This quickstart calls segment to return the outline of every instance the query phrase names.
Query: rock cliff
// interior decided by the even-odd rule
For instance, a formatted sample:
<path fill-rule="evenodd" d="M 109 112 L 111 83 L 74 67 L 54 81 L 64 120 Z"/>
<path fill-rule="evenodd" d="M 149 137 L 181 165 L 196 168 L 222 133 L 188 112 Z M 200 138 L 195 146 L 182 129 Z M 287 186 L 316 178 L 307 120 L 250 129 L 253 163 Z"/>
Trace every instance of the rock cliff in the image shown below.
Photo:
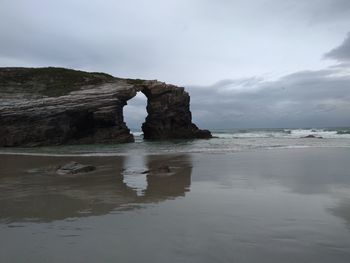
<path fill-rule="evenodd" d="M 198 129 L 196 125 L 192 123 L 189 94 L 183 88 L 157 81 L 125 79 L 118 78 L 102 73 L 92 73 L 60 68 L 0 68 L 0 146 L 27 146 L 75 144 L 112 143 L 132 142 L 134 138 L 125 124 L 123 116 L 123 108 L 129 99 L 133 98 L 137 92 L 143 92 L 147 98 L 147 109 L 148 115 L 142 127 L 145 139 L 172 139 L 211 138 L 210 131 Z"/>

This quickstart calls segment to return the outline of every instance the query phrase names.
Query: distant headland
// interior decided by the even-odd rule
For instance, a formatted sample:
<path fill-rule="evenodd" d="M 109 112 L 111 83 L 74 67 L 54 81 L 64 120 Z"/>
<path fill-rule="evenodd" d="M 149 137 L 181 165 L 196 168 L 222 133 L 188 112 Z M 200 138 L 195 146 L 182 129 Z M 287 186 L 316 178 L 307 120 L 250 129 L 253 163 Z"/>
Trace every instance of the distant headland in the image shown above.
<path fill-rule="evenodd" d="M 74 144 L 116 143 L 134 142 L 134 138 L 124 121 L 123 114 L 123 108 L 131 98 L 135 96 L 137 92 L 142 92 L 147 98 L 147 111 L 148 115 L 142 125 L 144 139 L 158 140 L 177 139 L 211 138 L 210 131 L 200 129 L 193 123 L 190 108 L 190 96 L 183 88 L 154 80 L 128 79 L 117 78 L 104 73 L 93 73 L 62 68 L 49 67 L 47 68 L 0 68 L 0 146 L 5 147 Z"/>

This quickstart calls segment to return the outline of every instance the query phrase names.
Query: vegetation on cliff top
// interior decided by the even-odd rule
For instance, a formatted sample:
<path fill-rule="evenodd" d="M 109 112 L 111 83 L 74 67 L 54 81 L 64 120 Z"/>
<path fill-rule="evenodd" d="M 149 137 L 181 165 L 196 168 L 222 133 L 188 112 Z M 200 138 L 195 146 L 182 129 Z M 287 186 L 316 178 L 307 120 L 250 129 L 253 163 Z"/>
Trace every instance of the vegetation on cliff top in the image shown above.
<path fill-rule="evenodd" d="M 100 84 L 116 80 L 113 76 L 103 73 L 92 72 L 92 73 L 70 69 L 51 67 L 45 68 L 0 68 L 0 92 L 7 93 L 28 93 L 51 97 L 55 97 L 65 95 L 73 91 L 78 90 L 83 86 Z"/>

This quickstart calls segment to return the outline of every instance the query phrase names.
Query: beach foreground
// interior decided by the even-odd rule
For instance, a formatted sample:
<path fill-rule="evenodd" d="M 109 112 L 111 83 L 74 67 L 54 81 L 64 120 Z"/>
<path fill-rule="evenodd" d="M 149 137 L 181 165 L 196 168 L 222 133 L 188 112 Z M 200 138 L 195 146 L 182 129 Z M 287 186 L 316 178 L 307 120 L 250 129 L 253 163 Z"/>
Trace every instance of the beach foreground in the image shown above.
<path fill-rule="evenodd" d="M 167 155 L 139 155 L 98 157 L 86 156 L 38 156 L 7 154 L 0 155 L 0 262 L 260 262 L 350 262 L 350 148 L 307 148 L 302 149 L 282 149 L 220 154 L 182 153 Z M 88 173 L 71 175 L 58 175 L 54 172 L 56 167 L 71 161 L 95 166 L 96 170 Z"/>

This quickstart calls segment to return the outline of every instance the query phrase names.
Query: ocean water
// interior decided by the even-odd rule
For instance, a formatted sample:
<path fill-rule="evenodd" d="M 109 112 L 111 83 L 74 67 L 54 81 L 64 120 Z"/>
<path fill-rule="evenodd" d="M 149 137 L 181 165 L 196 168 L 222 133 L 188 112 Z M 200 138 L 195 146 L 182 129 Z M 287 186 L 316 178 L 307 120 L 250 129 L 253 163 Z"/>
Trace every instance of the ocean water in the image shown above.
<path fill-rule="evenodd" d="M 315 129 L 311 128 L 305 129 L 298 128 L 294 129 L 238 129 L 216 130 L 212 131 L 214 138 L 209 140 L 186 140 L 164 141 L 144 141 L 142 132 L 138 131 L 132 131 L 135 138 L 135 143 L 122 144 L 116 145 L 79 145 L 31 148 L 0 148 L 0 153 L 8 153 L 42 155 L 48 154 L 53 155 L 111 156 L 126 155 L 168 154 L 177 153 L 229 153 L 251 151 L 280 149 L 299 148 L 305 148 L 336 147 L 340 148 L 345 147 L 350 147 L 350 128 L 319 128 Z M 315 138 L 303 138 L 310 135 L 317 137 Z"/>

